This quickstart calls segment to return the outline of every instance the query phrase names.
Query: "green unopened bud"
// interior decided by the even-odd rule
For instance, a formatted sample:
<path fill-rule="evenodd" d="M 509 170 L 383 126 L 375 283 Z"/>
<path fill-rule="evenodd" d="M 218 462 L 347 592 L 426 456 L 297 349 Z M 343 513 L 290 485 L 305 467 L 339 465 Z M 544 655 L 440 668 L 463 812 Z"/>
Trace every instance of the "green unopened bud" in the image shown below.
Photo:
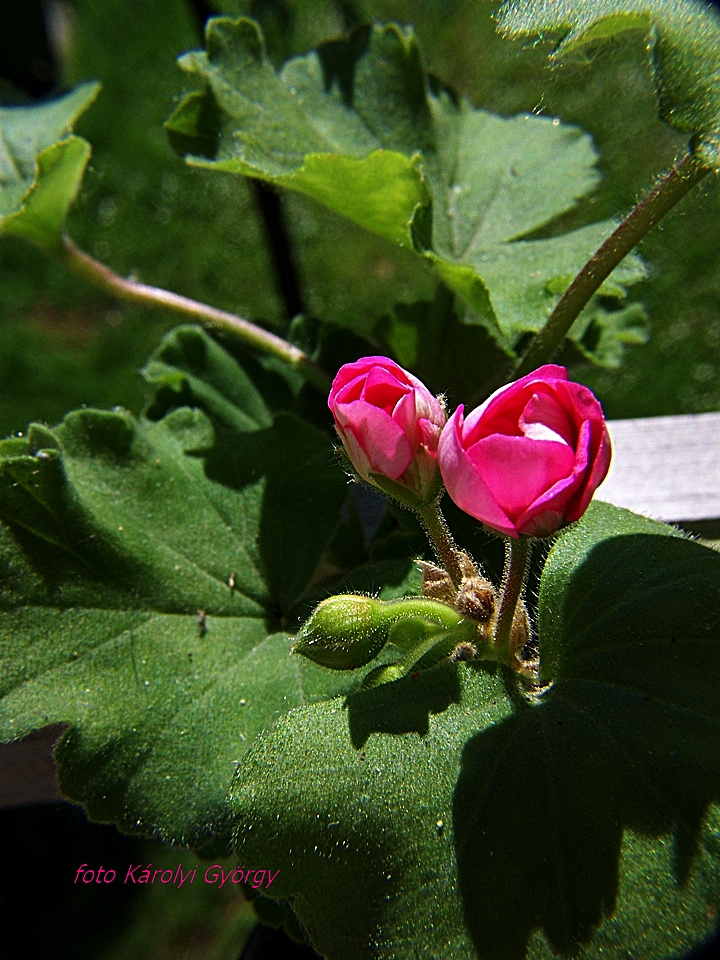
<path fill-rule="evenodd" d="M 293 652 L 304 656 L 321 665 L 334 669 L 352 669 L 365 665 L 375 658 L 389 640 L 404 650 L 414 649 L 434 634 L 454 629 L 462 620 L 460 614 L 445 604 L 423 597 L 406 597 L 385 601 L 361 595 L 338 595 L 321 602 L 299 631 Z"/>
<path fill-rule="evenodd" d="M 356 595 L 336 595 L 320 603 L 298 633 L 293 652 L 304 656 L 316 663 L 334 669 L 353 669 L 366 664 L 376 657 L 386 642 L 391 624 L 384 615 L 382 602 L 371 597 Z"/>

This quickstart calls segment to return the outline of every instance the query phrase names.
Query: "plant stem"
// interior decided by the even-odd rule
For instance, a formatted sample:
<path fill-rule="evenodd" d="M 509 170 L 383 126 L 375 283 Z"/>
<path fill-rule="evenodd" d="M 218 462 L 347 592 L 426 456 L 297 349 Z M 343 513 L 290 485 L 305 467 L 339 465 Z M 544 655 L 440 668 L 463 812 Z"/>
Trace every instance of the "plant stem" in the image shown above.
<path fill-rule="evenodd" d="M 77 247 L 69 238 L 65 235 L 60 259 L 65 267 L 122 300 L 133 302 L 149 307 L 160 308 L 229 333 L 261 352 L 277 358 L 298 372 L 311 384 L 323 392 L 328 392 L 332 379 L 300 349 L 274 334 L 236 315 L 169 291 L 122 277 Z"/>
<path fill-rule="evenodd" d="M 502 593 L 494 638 L 495 647 L 502 655 L 503 662 L 510 662 L 512 629 L 516 612 L 524 587 L 532 542 L 531 538 L 522 535 L 517 539 L 508 538 L 505 544 L 505 563 L 503 576 Z"/>
<path fill-rule="evenodd" d="M 520 378 L 552 359 L 579 314 L 612 271 L 652 228 L 711 170 L 689 153 L 667 173 L 661 177 L 647 196 L 643 198 L 586 263 L 563 294 L 544 325 L 536 334 L 527 352 L 514 373 L 514 378 Z"/>
<path fill-rule="evenodd" d="M 382 602 L 382 609 L 389 622 L 395 623 L 407 619 L 419 618 L 436 624 L 445 631 L 457 628 L 463 620 L 462 615 L 453 608 L 445 603 L 425 597 L 417 596 L 410 596 Z"/>
<path fill-rule="evenodd" d="M 428 535 L 437 557 L 449 576 L 454 586 L 459 590 L 463 576 L 455 545 L 450 534 L 445 520 L 438 503 L 434 503 L 417 511 Z"/>

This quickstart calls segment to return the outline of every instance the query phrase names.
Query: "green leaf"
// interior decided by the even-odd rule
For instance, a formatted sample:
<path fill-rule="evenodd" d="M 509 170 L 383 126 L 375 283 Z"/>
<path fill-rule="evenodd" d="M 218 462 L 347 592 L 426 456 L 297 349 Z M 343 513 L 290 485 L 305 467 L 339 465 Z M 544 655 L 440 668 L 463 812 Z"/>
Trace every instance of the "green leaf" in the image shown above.
<path fill-rule="evenodd" d="M 47 723 L 64 722 L 71 727 L 57 751 L 62 792 L 85 805 L 90 816 L 175 842 L 198 844 L 227 829 L 226 794 L 235 763 L 255 736 L 288 709 L 346 690 L 350 681 L 289 656 L 292 607 L 309 584 L 335 528 L 347 487 L 341 470 L 330 470 L 331 446 L 326 436 L 291 415 L 279 416 L 273 424 L 248 434 L 213 428 L 204 413 L 183 408 L 154 423 L 134 420 L 127 412 L 79 411 L 68 415 L 59 428 L 31 427 L 26 438 L 13 438 L 0 444 L 0 546 L 4 571 L 0 591 L 3 614 L 0 638 L 0 739 L 12 739 Z"/>
<path fill-rule="evenodd" d="M 625 345 L 641 345 L 647 342 L 650 336 L 650 327 L 646 311 L 640 303 L 618 308 L 614 303 L 611 309 L 599 302 L 596 307 L 584 311 L 580 318 L 573 325 L 569 338 L 579 350 L 584 357 L 603 367 L 616 370 L 622 366 Z"/>
<path fill-rule="evenodd" d="M 589 960 L 610 956 L 676 957 L 711 933 L 720 886 L 720 759 L 716 748 L 720 731 L 720 556 L 664 526 L 603 504 L 595 504 L 581 522 L 565 532 L 551 550 L 540 589 L 540 645 L 554 682 L 526 698 L 514 693 L 502 674 L 471 665 L 446 665 L 383 687 L 291 711 L 246 753 L 231 792 L 238 853 L 243 862 L 270 862 L 281 872 L 268 895 L 290 904 L 326 958 L 456 956 L 486 960 L 541 960 L 570 955 Z"/>
<path fill-rule="evenodd" d="M 70 134 L 74 123 L 99 94 L 100 86 L 96 83 L 84 83 L 67 95 L 51 103 L 28 107 L 0 107 L 0 232 L 21 236 L 51 252 L 58 251 L 68 210 L 78 191 L 90 153 L 89 143 Z"/>
<path fill-rule="evenodd" d="M 202 329 L 195 326 L 181 326 L 170 331 L 153 354 L 142 372 L 144 378 L 156 391 L 150 406 L 150 414 L 154 417 L 155 411 L 166 412 L 173 407 L 186 406 L 200 407 L 217 422 L 241 433 L 271 426 L 272 416 L 259 390 L 238 362 Z"/>
<path fill-rule="evenodd" d="M 588 137 L 551 119 L 532 116 L 503 118 L 478 110 L 427 80 L 415 34 L 394 26 L 359 29 L 346 40 L 326 44 L 312 54 L 289 61 L 278 74 L 266 57 L 259 29 L 252 21 L 219 18 L 208 23 L 206 52 L 192 52 L 181 59 L 182 68 L 205 81 L 205 93 L 194 92 L 181 103 L 166 124 L 171 141 L 192 165 L 257 178 L 308 196 L 386 240 L 424 256 L 439 276 L 465 302 L 469 322 L 485 324 L 505 351 L 511 351 L 520 334 L 538 329 L 569 281 L 614 227 L 609 221 L 552 236 L 552 224 L 596 185 L 595 153 Z M 638 259 L 628 260 L 601 292 L 616 296 L 641 275 Z"/>
<path fill-rule="evenodd" d="M 588 45 L 609 40 L 626 30 L 642 30 L 647 38 L 647 48 L 662 119 L 681 132 L 694 135 L 701 141 L 697 147 L 705 161 L 716 168 L 720 163 L 720 19 L 712 6 L 692 0 L 596 0 L 591 4 L 578 0 L 556 0 L 551 4 L 541 0 L 506 0 L 500 14 L 500 30 L 512 37 L 553 35 L 558 40 L 551 58 L 555 61 L 584 50 Z"/>

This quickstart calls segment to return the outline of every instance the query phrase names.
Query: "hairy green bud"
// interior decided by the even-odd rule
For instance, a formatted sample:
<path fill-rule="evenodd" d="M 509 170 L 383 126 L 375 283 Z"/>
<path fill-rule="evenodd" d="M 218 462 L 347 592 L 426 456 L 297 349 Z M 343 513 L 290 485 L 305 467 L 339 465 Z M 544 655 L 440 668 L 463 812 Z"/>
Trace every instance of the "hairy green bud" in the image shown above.
<path fill-rule="evenodd" d="M 314 662 L 333 669 L 353 669 L 366 664 L 376 657 L 387 641 L 391 624 L 383 614 L 384 603 L 373 598 L 359 595 L 336 595 L 320 603 L 298 633 L 293 652 L 305 656 Z"/>
<path fill-rule="evenodd" d="M 362 595 L 338 595 L 329 598 L 319 604 L 299 631 L 293 651 L 323 666 L 343 670 L 364 666 L 376 657 L 389 640 L 404 650 L 411 650 L 434 634 L 455 628 L 462 620 L 460 614 L 445 604 L 423 597 L 408 597 L 385 601 Z"/>

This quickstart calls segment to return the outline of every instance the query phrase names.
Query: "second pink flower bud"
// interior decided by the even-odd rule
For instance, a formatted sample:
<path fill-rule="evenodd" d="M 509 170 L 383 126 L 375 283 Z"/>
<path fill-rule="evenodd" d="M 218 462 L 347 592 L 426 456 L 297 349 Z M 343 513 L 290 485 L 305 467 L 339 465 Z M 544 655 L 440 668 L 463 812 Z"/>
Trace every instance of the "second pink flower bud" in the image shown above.
<path fill-rule="evenodd" d="M 328 401 L 339 437 L 352 464 L 360 477 L 411 505 L 430 502 L 439 493 L 440 485 L 437 451 L 440 434 L 446 422 L 446 414 L 440 401 L 416 378 L 387 357 L 370 356 L 341 367 L 333 382 Z"/>

